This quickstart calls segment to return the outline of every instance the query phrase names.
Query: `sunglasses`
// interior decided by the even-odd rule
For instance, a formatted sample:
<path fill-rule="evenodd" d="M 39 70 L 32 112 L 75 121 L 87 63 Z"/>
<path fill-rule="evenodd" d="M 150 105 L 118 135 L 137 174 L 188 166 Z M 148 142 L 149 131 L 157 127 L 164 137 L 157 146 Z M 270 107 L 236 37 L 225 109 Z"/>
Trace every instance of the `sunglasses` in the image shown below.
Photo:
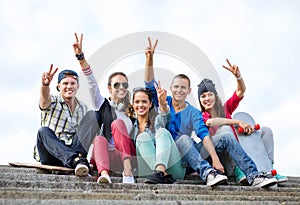
<path fill-rule="evenodd" d="M 117 83 L 113 84 L 113 87 L 116 89 L 120 88 L 121 84 L 123 88 L 127 89 L 129 86 L 130 85 L 126 82 L 121 83 L 119 82 L 115 82 Z"/>
<path fill-rule="evenodd" d="M 133 92 L 135 93 L 136 92 L 142 91 L 146 92 L 150 92 L 151 94 L 151 89 L 147 87 L 135 87 L 137 88 L 133 88 Z"/>

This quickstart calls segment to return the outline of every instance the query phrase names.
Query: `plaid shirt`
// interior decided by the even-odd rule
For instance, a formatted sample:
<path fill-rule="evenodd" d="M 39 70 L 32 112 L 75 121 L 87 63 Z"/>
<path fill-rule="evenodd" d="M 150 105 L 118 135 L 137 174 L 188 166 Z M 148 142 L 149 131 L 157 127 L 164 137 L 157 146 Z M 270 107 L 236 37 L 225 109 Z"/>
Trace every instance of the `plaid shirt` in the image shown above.
<path fill-rule="evenodd" d="M 46 126 L 53 130 L 58 138 L 63 141 L 67 145 L 72 145 L 72 138 L 77 131 L 79 123 L 88 110 L 87 106 L 82 102 L 80 102 L 77 98 L 75 99 L 77 103 L 76 108 L 72 114 L 69 107 L 65 102 L 63 98 L 59 95 L 55 96 L 51 95 L 51 102 L 50 106 L 46 109 L 41 109 L 41 127 Z"/>

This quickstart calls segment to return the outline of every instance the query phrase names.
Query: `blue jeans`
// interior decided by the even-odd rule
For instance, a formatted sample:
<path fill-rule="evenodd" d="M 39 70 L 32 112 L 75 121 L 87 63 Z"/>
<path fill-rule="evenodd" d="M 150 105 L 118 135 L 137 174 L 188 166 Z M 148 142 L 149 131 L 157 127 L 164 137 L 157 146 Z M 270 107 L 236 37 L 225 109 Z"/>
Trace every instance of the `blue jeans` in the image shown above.
<path fill-rule="evenodd" d="M 229 126 L 224 126 L 212 137 L 217 154 L 226 151 L 229 155 L 240 168 L 246 174 L 249 184 L 253 184 L 252 183 L 255 177 L 259 175 L 259 173 L 255 164 L 252 159 L 248 156 L 241 146 L 235 138 Z M 184 156 L 184 158 L 187 162 L 200 176 L 204 180 L 206 180 L 207 175 L 212 168 L 210 164 L 205 160 L 202 157 L 200 153 L 206 151 L 201 142 L 197 144 L 188 136 L 184 135 L 179 137 L 176 141 L 178 148 Z"/>
<path fill-rule="evenodd" d="M 167 173 L 172 175 L 175 179 L 183 179 L 185 175 L 185 169 L 182 165 L 181 161 L 181 157 L 177 147 L 169 131 L 164 128 L 161 128 L 156 131 L 155 136 L 151 136 L 148 132 L 142 132 L 137 136 L 136 145 L 138 163 L 139 171 L 139 176 L 143 177 L 151 175 L 155 169 L 157 165 L 164 165 Z"/>
<path fill-rule="evenodd" d="M 37 142 L 36 146 L 39 154 L 41 164 L 45 164 L 57 166 L 63 166 L 73 168 L 75 168 L 73 164 L 73 160 L 77 157 L 79 153 L 84 157 L 86 157 L 90 146 L 97 133 L 99 129 L 96 116 L 94 111 L 89 111 L 83 118 L 80 123 L 78 127 L 77 133 L 73 136 L 71 145 L 67 145 L 57 137 L 53 130 L 47 127 L 41 127 L 38 131 L 37 138 Z"/>
<path fill-rule="evenodd" d="M 204 182 L 205 181 L 208 175 L 213 169 L 211 165 L 205 160 L 202 157 L 196 147 L 196 143 L 194 141 L 190 136 L 186 135 L 181 135 L 175 141 L 179 151 L 183 157 L 183 161 L 187 163 L 191 168 L 197 172 Z"/>

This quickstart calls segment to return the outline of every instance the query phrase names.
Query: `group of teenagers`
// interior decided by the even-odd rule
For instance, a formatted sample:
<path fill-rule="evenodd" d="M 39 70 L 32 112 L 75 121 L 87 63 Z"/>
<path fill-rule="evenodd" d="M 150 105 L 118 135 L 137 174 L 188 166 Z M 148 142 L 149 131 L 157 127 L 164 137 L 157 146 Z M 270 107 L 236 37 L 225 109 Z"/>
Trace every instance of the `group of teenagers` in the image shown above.
<path fill-rule="evenodd" d="M 97 183 L 112 183 L 110 175 L 112 171 L 122 173 L 123 183 L 136 183 L 135 177 L 146 177 L 145 183 L 171 184 L 191 173 L 197 174 L 209 186 L 227 183 L 228 176 L 235 176 L 238 182 L 257 187 L 269 187 L 286 180 L 288 178 L 278 174 L 273 178 L 258 171 L 254 161 L 248 156 L 239 143 L 234 124 L 243 127 L 246 133 L 250 134 L 255 131 L 250 125 L 242 121 L 232 119 L 231 115 L 238 106 L 243 97 L 246 88 L 238 66 L 232 64 L 227 60 L 228 66 L 222 66 L 236 77 L 237 87 L 231 98 L 222 104 L 212 80 L 204 79 L 198 86 L 198 95 L 201 111 L 187 102 L 186 98 L 191 92 L 191 83 L 189 77 L 184 74 L 179 74 L 173 77 L 170 86 L 171 96 L 167 96 L 167 92 L 154 77 L 153 58 L 158 39 L 153 45 L 149 37 L 148 46 L 145 50 L 146 62 L 144 77 L 145 86 L 133 88 L 132 97 L 128 89 L 129 83 L 126 74 L 122 72 L 114 72 L 109 76 L 107 86 L 110 95 L 106 98 L 101 94 L 101 90 L 90 66 L 84 56 L 82 45 L 83 35 L 79 36 L 75 33 L 76 41 L 73 45 L 76 57 L 87 80 L 89 93 L 94 108 L 90 111 L 85 103 L 76 98 L 80 80 L 78 74 L 72 70 L 64 70 L 59 73 L 57 88 L 59 95 L 50 94 L 50 84 L 58 69 L 53 69 L 52 63 L 48 72 L 43 73 L 40 92 L 39 107 L 41 111 L 41 127 L 38 131 L 34 157 L 43 164 L 73 168 L 76 176 L 87 176 L 90 172 L 92 167 L 98 171 Z M 273 164 L 274 154 L 274 144 L 272 131 L 268 128 L 262 128 L 260 132 L 271 164 Z M 192 137 L 193 132 L 201 141 L 197 143 Z M 90 146 L 92 151 L 88 160 Z"/>

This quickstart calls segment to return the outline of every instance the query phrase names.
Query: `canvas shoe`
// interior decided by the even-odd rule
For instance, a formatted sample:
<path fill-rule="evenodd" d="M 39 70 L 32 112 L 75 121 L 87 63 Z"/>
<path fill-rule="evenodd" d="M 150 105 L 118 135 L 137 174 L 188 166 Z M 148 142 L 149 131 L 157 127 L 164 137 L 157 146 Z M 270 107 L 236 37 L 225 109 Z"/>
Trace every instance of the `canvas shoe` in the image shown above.
<path fill-rule="evenodd" d="M 257 187 L 266 188 L 274 185 L 278 183 L 277 182 L 276 178 L 270 178 L 263 176 L 257 176 L 254 180 L 252 184 L 252 186 Z"/>
<path fill-rule="evenodd" d="M 123 183 L 135 183 L 135 181 L 134 176 L 124 176 L 124 171 L 122 174 L 123 177 L 122 180 Z"/>
<path fill-rule="evenodd" d="M 99 176 L 99 177 L 97 181 L 98 184 L 105 183 L 112 183 L 111 179 L 110 179 L 109 175 L 103 175 Z"/>
<path fill-rule="evenodd" d="M 288 181 L 288 177 L 278 174 L 276 174 L 275 177 L 278 183 L 280 183 Z"/>
<path fill-rule="evenodd" d="M 73 162 L 75 169 L 75 175 L 80 177 L 84 176 L 87 176 L 89 173 L 89 164 L 86 158 L 80 157 L 76 157 Z"/>
<path fill-rule="evenodd" d="M 244 184 L 248 184 L 248 182 L 246 176 L 242 170 L 237 166 L 235 166 L 234 171 L 236 179 L 237 182 L 244 185 Z"/>
<path fill-rule="evenodd" d="M 174 179 L 173 179 L 172 175 L 169 174 L 165 176 L 163 172 L 161 171 L 155 171 L 145 182 L 145 183 L 152 184 L 172 184 L 177 181 Z"/>
<path fill-rule="evenodd" d="M 226 183 L 228 179 L 227 176 L 224 175 L 217 172 L 219 171 L 215 170 L 212 170 L 208 175 L 206 181 L 208 186 L 213 186 Z"/>
<path fill-rule="evenodd" d="M 276 172 L 275 178 L 276 178 L 278 183 L 280 183 L 288 181 L 288 178 L 285 176 L 281 175 L 277 173 Z M 273 170 L 274 168 L 272 163 L 272 165 Z"/>

